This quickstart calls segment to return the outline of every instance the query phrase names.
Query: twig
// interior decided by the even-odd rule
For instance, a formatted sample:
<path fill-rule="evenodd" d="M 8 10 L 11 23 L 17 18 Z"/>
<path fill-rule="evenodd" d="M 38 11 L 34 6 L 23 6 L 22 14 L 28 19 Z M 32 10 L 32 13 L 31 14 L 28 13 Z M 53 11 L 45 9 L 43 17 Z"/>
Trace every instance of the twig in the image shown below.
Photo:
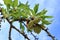
<path fill-rule="evenodd" d="M 35 40 L 39 40 L 38 39 L 31 31 L 31 33 L 35 39 Z"/>
<path fill-rule="evenodd" d="M 51 33 L 46 29 L 41 28 L 48 34 L 48 36 L 52 38 L 52 40 L 55 40 L 55 37 L 51 35 Z"/>
<path fill-rule="evenodd" d="M 48 29 L 43 28 L 41 25 L 37 24 L 35 24 L 41 27 L 43 31 L 44 30 L 48 35 L 48 36 L 52 38 L 52 40 L 55 40 L 55 37 L 51 35 L 51 34 L 48 30 Z"/>
<path fill-rule="evenodd" d="M 48 30 L 43 28 L 41 25 L 37 24 L 35 24 L 41 27 L 43 31 L 44 30 L 48 35 L 48 36 L 52 38 L 52 40 L 55 40 L 55 37 L 51 35 L 51 34 Z M 28 20 L 30 21 L 29 18 Z M 24 25 L 25 25 L 25 24 L 24 23 Z"/>
<path fill-rule="evenodd" d="M 12 25 L 12 20 L 11 23 L 7 17 L 6 19 L 10 24 L 9 35 L 9 40 L 13 40 L 11 38 L 11 32 L 12 28 L 13 28 L 21 34 L 26 38 L 29 40 L 30 40 L 25 33 L 19 32 L 21 31 Z M 3 15 L 2 11 L 2 8 L 0 8 L 0 11 Z M 22 19 L 21 19 L 18 21 L 22 21 Z M 23 17 L 23 19 L 24 19 L 24 18 Z"/>
<path fill-rule="evenodd" d="M 41 25 L 37 24 L 35 24 L 41 27 L 43 31 L 44 30 L 48 35 L 48 36 L 52 38 L 52 40 L 55 40 L 55 37 L 51 35 L 51 34 L 48 30 L 43 28 Z M 23 24 L 26 26 L 24 22 Z M 29 18 L 28 20 L 30 21 Z"/>
<path fill-rule="evenodd" d="M 38 38 L 36 38 L 36 36 L 31 32 L 30 32 L 35 39 L 36 40 L 38 40 Z M 26 26 L 27 26 L 23 21 L 22 23 Z"/>
<path fill-rule="evenodd" d="M 10 32 L 9 37 L 9 39 L 11 39 L 10 35 L 11 37 L 11 28 L 15 29 L 17 31 L 21 34 L 26 38 L 29 40 L 30 40 L 27 35 L 23 32 L 23 33 L 18 29 L 12 25 L 12 23 L 6 18 L 10 24 L 11 25 L 10 30 L 9 34 Z"/>
<path fill-rule="evenodd" d="M 45 29 L 41 27 L 43 31 L 44 30 L 48 35 L 48 36 L 52 38 L 52 40 L 55 40 L 55 37 L 50 34 L 47 29 Z M 36 24 L 39 26 L 42 26 L 38 24 Z M 23 24 L 26 26 L 24 23 Z M 19 32 L 18 29 L 17 31 Z M 14 27 L 14 29 L 15 29 L 15 28 Z M 21 32 L 21 34 L 22 34 L 22 33 Z M 24 34 L 23 35 L 24 37 Z"/>
<path fill-rule="evenodd" d="M 11 38 L 11 34 L 12 26 L 10 24 L 9 33 L 9 40 L 13 40 Z M 1 6 L 0 9 L 1 15 L 3 15 Z M 11 22 L 6 18 L 9 23 L 11 24 Z M 2 16 L 2 18 L 3 18 L 3 17 Z"/>
<path fill-rule="evenodd" d="M 1 24 L 2 20 L 1 13 L 0 15 L 0 28 L 1 28 Z M 2 12 L 1 7 L 0 8 L 0 12 Z M 1 30 L 2 29 L 0 29 L 0 30 Z"/>
<path fill-rule="evenodd" d="M 9 34 L 9 40 L 13 40 L 11 38 L 11 34 L 12 28 L 10 25 Z"/>
<path fill-rule="evenodd" d="M 26 39 L 30 40 L 24 32 L 23 33 L 18 29 L 16 27 L 12 26 L 13 28 L 14 29 L 24 36 Z"/>
<path fill-rule="evenodd" d="M 50 34 L 48 30 L 41 27 L 43 31 L 44 30 L 48 35 L 48 36 L 52 38 L 52 40 L 55 40 L 55 37 Z M 16 29 L 18 28 L 13 27 L 13 28 L 23 35 L 23 36 L 29 40 L 31 40 L 24 34 L 26 33 L 21 33 L 20 30 Z M 22 18 L 14 20 L 15 21 L 30 21 L 30 20 L 25 18 Z M 0 12 L 2 12 L 1 8 L 0 7 Z M 10 21 L 8 20 L 7 18 L 8 22 Z M 38 25 L 40 26 L 39 23 Z M 11 33 L 11 28 L 10 31 Z"/>
<path fill-rule="evenodd" d="M 9 21 L 8 18 L 6 18 L 9 23 L 10 23 L 9 34 L 9 40 L 12 40 L 11 37 L 12 26 L 12 22 Z"/>

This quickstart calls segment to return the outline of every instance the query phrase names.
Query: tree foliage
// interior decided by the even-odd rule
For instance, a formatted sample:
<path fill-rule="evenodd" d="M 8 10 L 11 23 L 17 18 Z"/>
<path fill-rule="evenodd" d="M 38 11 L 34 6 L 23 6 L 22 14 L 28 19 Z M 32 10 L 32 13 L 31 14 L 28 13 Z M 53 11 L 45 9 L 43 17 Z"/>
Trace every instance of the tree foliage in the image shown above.
<path fill-rule="evenodd" d="M 23 22 L 26 22 L 26 28 L 28 29 L 26 30 L 27 32 L 33 32 L 33 31 L 38 34 L 41 32 L 42 28 L 45 29 L 46 28 L 45 25 L 48 25 L 52 23 L 46 19 L 52 18 L 52 16 L 48 16 L 46 14 L 47 13 L 47 10 L 46 9 L 44 9 L 38 12 L 38 9 L 39 9 L 39 4 L 35 4 L 34 8 L 32 9 L 29 6 L 28 2 L 26 4 L 24 4 L 20 2 L 18 0 L 14 0 L 12 1 L 12 0 L 3 0 L 4 1 L 4 3 L 6 5 L 6 8 L 4 8 L 2 7 L 2 14 L 3 14 L 3 19 L 8 19 L 10 22 L 15 22 L 16 20 L 18 20 L 20 24 L 20 31 L 24 32 L 25 29 L 25 26 L 23 25 Z M 24 18 L 27 19 L 26 21 L 21 19 L 21 18 Z M 41 24 L 39 24 L 41 22 Z M 20 3 L 18 4 L 18 3 Z M 41 27 L 43 27 L 41 28 Z M 20 20 L 21 19 L 21 20 Z M 29 20 L 28 20 L 29 19 Z M 10 20 L 11 20 L 11 21 Z"/>

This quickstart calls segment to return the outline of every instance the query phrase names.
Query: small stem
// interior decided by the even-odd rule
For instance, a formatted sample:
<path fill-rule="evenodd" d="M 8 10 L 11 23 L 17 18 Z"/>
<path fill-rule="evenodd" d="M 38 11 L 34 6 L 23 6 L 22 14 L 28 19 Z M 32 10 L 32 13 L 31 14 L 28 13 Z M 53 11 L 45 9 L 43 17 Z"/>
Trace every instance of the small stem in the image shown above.
<path fill-rule="evenodd" d="M 27 35 L 23 32 L 23 33 L 18 29 L 16 27 L 12 26 L 13 28 L 14 29 L 24 36 L 26 39 L 30 40 Z"/>
<path fill-rule="evenodd" d="M 36 36 L 31 32 L 30 32 L 35 39 L 36 40 L 38 40 L 38 38 L 36 38 Z M 26 26 L 27 26 L 23 21 L 22 23 Z"/>
<path fill-rule="evenodd" d="M 11 34 L 12 28 L 10 25 L 9 34 L 9 40 L 13 40 L 11 38 Z"/>
<path fill-rule="evenodd" d="M 9 40 L 12 40 L 11 37 L 12 26 L 12 22 L 11 22 L 6 18 L 9 23 L 10 23 L 9 34 Z"/>
<path fill-rule="evenodd" d="M 43 31 L 44 30 L 48 35 L 48 36 L 52 38 L 52 40 L 55 40 L 55 37 L 51 35 L 51 34 L 48 30 L 48 29 L 43 28 L 41 25 L 37 24 L 35 24 L 41 27 Z"/>
<path fill-rule="evenodd" d="M 43 31 L 44 30 L 48 34 L 48 36 L 52 38 L 52 40 L 55 40 L 55 37 L 50 34 L 49 31 L 41 27 Z M 20 21 L 21 23 L 22 21 L 31 21 L 29 19 L 26 19 L 26 18 L 20 18 L 20 19 L 17 19 L 13 21 Z M 22 33 L 20 32 L 21 31 L 14 27 L 13 28 L 23 35 L 24 37 L 27 38 L 28 40 L 31 40 L 28 38 L 27 35 L 25 35 L 25 33 Z M 0 7 L 0 11 L 1 13 L 4 14 L 2 13 L 2 8 Z M 6 17 L 7 20 L 10 24 L 11 25 L 10 21 Z M 9 32 L 10 33 L 9 36 L 11 35 L 11 28 L 10 29 Z M 39 26 L 41 26 L 38 24 Z M 12 26 L 11 26 L 12 27 Z M 11 38 L 10 39 L 11 39 Z"/>
<path fill-rule="evenodd" d="M 51 35 L 49 31 L 41 27 L 43 31 L 44 30 L 48 35 L 48 36 L 52 38 L 52 40 L 55 40 L 55 37 Z"/>
<path fill-rule="evenodd" d="M 12 28 L 19 32 L 21 34 L 26 38 L 29 40 L 30 40 L 26 34 L 21 32 L 21 31 L 12 25 L 12 22 L 11 22 L 6 18 L 8 22 L 9 22 L 11 27 L 10 28 L 9 35 L 9 39 L 11 40 L 11 30 Z"/>
<path fill-rule="evenodd" d="M 31 31 L 31 33 L 35 39 L 36 40 L 38 40 L 38 38 L 36 38 L 36 37 Z"/>

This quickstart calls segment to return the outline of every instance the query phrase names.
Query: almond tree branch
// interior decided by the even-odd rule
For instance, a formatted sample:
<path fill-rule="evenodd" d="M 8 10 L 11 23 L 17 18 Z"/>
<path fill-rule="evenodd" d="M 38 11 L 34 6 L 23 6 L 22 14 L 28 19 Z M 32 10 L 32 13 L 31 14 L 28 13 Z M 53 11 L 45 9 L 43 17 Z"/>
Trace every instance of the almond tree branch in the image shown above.
<path fill-rule="evenodd" d="M 46 29 L 41 26 L 42 25 L 36 24 L 37 25 L 41 27 L 43 31 L 44 30 L 48 35 L 48 36 L 52 38 L 52 40 L 55 40 L 55 37 L 51 35 L 51 34 L 48 30 L 48 28 Z"/>
<path fill-rule="evenodd" d="M 10 23 L 9 34 L 9 40 L 12 40 L 11 37 L 12 26 L 12 22 L 11 22 L 6 18 L 9 23 Z"/>
<path fill-rule="evenodd" d="M 11 38 L 11 34 L 12 28 L 19 32 L 21 34 L 26 38 L 29 40 L 30 40 L 26 34 L 21 32 L 21 31 L 12 25 L 12 21 L 8 21 L 10 20 L 7 18 L 6 19 L 10 24 L 9 35 L 9 40 L 13 40 Z M 0 8 L 0 12 L 2 13 L 3 16 L 2 9 L 3 8 Z M 21 21 L 21 20 L 20 19 L 20 21 Z"/>
<path fill-rule="evenodd" d="M 39 40 L 38 39 L 31 31 L 31 33 L 35 39 L 35 40 Z"/>
<path fill-rule="evenodd" d="M 23 32 L 23 34 L 20 30 L 13 26 L 13 30 L 14 29 L 24 36 L 26 39 L 30 40 L 26 34 Z"/>
<path fill-rule="evenodd" d="M 48 35 L 48 36 L 52 38 L 52 40 L 55 40 L 55 37 L 51 35 L 51 34 L 48 30 L 43 28 L 44 27 L 41 27 L 43 31 L 44 30 Z M 28 19 L 24 18 L 21 18 L 17 21 L 31 21 Z M 39 24 L 36 25 L 41 26 Z M 16 21 L 18 20 L 14 20 Z"/>
<path fill-rule="evenodd" d="M 9 33 L 9 40 L 12 40 L 11 37 L 12 26 L 10 26 Z"/>
<path fill-rule="evenodd" d="M 38 38 L 36 38 L 36 36 L 31 32 L 30 32 L 35 39 L 36 40 L 38 40 Z M 26 26 L 27 26 L 23 21 L 22 23 Z"/>
<path fill-rule="evenodd" d="M 12 28 L 19 32 L 21 34 L 27 39 L 30 40 L 27 35 L 23 32 L 23 33 L 18 29 L 12 25 L 12 21 L 11 23 L 6 17 L 7 20 L 10 24 L 11 25 L 9 33 L 9 40 L 11 40 L 11 30 Z"/>
<path fill-rule="evenodd" d="M 41 27 L 43 31 L 44 30 L 48 35 L 48 36 L 52 38 L 52 40 L 55 40 L 55 37 L 51 35 L 51 34 L 48 30 Z"/>
<path fill-rule="evenodd" d="M 48 36 L 52 38 L 52 40 L 55 40 L 55 37 L 51 35 L 49 31 L 46 29 L 41 27 L 43 31 L 44 30 L 48 35 Z M 13 28 L 23 35 L 24 37 L 28 39 L 29 40 L 31 40 L 24 34 L 26 33 L 21 33 L 20 30 L 19 30 L 12 25 L 10 29 L 10 33 L 11 31 L 11 28 Z M 15 21 L 21 21 L 19 22 L 24 21 L 31 21 L 29 19 L 23 18 L 19 18 L 21 19 L 12 20 Z M 0 12 L 2 12 L 1 8 L 0 7 Z M 7 18 L 8 22 L 10 21 L 8 20 Z M 37 25 L 41 26 L 38 24 L 37 24 Z M 12 34 L 8 34 L 10 35 Z M 26 36 L 27 37 L 25 37 L 25 36 Z M 10 37 L 9 36 L 9 38 L 10 38 Z"/>

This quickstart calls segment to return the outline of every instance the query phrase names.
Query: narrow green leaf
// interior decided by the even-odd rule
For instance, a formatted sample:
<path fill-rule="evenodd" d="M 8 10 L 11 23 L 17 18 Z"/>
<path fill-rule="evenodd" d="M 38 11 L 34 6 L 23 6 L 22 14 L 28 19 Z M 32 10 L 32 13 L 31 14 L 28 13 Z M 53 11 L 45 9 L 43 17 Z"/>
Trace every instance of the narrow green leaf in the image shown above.
<path fill-rule="evenodd" d="M 27 0 L 26 5 L 28 5 L 28 1 Z"/>
<path fill-rule="evenodd" d="M 35 14 L 36 13 L 37 13 L 39 5 L 40 4 L 36 4 L 34 7 Z"/>
<path fill-rule="evenodd" d="M 35 16 L 36 15 L 34 11 L 35 10 L 30 9 L 32 16 Z"/>
<path fill-rule="evenodd" d="M 25 29 L 23 25 L 21 24 L 23 23 L 20 23 L 20 27 L 23 32 Z"/>
<path fill-rule="evenodd" d="M 53 18 L 53 16 L 45 16 L 45 18 Z"/>
<path fill-rule="evenodd" d="M 51 22 L 46 20 L 41 21 L 44 22 L 42 23 L 48 25 L 51 24 Z"/>
<path fill-rule="evenodd" d="M 6 9 L 2 8 L 2 11 L 4 18 L 8 18 L 10 16 L 6 11 Z"/>
<path fill-rule="evenodd" d="M 47 10 L 43 9 L 41 12 L 37 13 L 37 16 L 44 16 L 46 14 Z"/>
<path fill-rule="evenodd" d="M 21 3 L 18 5 L 18 9 L 19 8 L 23 10 L 24 9 L 28 9 L 29 7 L 25 4 Z"/>
<path fill-rule="evenodd" d="M 13 3 L 12 2 L 12 0 L 3 0 L 6 5 Z"/>
<path fill-rule="evenodd" d="M 53 18 L 53 16 L 46 16 L 44 15 L 39 17 L 43 20 L 45 20 L 47 18 Z"/>

